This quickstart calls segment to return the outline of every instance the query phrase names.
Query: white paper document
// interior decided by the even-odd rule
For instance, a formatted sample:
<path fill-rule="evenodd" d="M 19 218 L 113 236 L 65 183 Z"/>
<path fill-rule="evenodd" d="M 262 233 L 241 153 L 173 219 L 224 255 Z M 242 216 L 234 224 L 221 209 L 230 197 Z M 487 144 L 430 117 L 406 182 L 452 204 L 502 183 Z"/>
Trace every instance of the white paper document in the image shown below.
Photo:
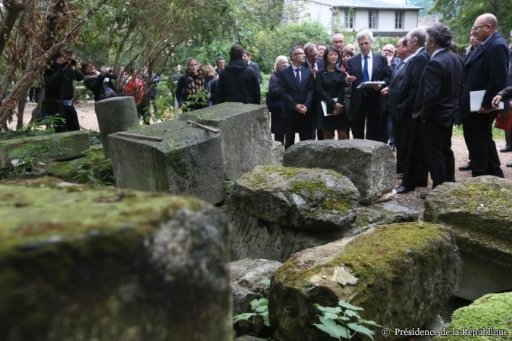
<path fill-rule="evenodd" d="M 327 103 L 325 101 L 321 101 L 321 105 L 324 117 L 325 116 L 331 116 L 335 114 L 333 113 L 328 113 L 327 110 Z M 333 98 L 333 101 L 337 102 L 337 99 L 339 98 Z"/>
<path fill-rule="evenodd" d="M 476 91 L 470 91 L 470 111 L 473 112 L 478 112 L 480 108 L 486 91 L 484 90 L 480 90 Z M 500 109 L 498 110 L 504 109 L 504 102 L 500 101 L 498 107 L 496 110 Z"/>
<path fill-rule="evenodd" d="M 380 86 L 387 84 L 383 81 L 366 81 L 368 82 L 363 82 L 358 85 L 357 88 L 358 89 L 372 87 L 374 85 L 382 85 Z"/>

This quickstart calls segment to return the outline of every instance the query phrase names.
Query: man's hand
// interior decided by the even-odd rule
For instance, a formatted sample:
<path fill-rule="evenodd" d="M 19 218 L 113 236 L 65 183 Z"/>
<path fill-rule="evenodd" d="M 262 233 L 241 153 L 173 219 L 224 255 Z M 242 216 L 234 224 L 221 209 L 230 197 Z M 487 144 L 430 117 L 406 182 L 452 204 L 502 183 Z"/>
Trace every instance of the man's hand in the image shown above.
<path fill-rule="evenodd" d="M 499 103 L 502 99 L 502 96 L 498 95 L 496 95 L 492 100 L 491 105 L 492 103 L 492 107 L 496 109 L 499 105 Z"/>
<path fill-rule="evenodd" d="M 299 112 L 300 114 L 305 115 L 307 113 L 308 109 L 305 105 L 301 104 L 297 104 L 295 108 L 295 110 Z"/>
<path fill-rule="evenodd" d="M 342 110 L 344 106 L 342 104 L 338 103 L 336 103 L 334 109 L 333 114 L 336 115 L 340 115 L 342 112 Z"/>
<path fill-rule="evenodd" d="M 389 93 L 389 87 L 386 87 L 382 89 L 380 93 L 382 96 L 387 96 Z"/>
<path fill-rule="evenodd" d="M 481 106 L 479 110 L 478 109 L 478 113 L 485 114 L 487 114 L 494 110 L 493 108 L 486 108 Z"/>
<path fill-rule="evenodd" d="M 345 73 L 346 77 L 346 82 L 347 84 L 351 84 L 353 82 L 357 79 L 355 76 L 350 75 L 347 73 Z"/>

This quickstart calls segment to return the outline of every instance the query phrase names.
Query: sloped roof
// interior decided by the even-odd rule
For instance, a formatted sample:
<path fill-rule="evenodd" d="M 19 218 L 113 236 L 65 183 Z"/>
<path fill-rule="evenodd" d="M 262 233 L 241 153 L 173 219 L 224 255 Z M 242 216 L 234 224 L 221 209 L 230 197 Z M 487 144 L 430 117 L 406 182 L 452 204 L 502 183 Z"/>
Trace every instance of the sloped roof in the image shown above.
<path fill-rule="evenodd" d="M 384 1 L 374 0 L 310 0 L 310 2 L 327 5 L 332 7 L 353 8 L 361 8 L 384 9 L 417 10 L 423 9 L 423 7 Z"/>

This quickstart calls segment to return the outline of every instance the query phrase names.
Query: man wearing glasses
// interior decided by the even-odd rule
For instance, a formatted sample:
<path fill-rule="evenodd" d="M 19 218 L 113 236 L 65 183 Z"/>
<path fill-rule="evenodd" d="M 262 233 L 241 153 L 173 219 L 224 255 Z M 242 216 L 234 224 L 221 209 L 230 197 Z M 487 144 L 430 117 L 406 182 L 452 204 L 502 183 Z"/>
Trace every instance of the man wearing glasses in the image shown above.
<path fill-rule="evenodd" d="M 495 94 L 507 86 L 508 82 L 509 51 L 506 41 L 497 31 L 498 23 L 496 17 L 490 13 L 484 13 L 477 18 L 470 33 L 481 43 L 465 62 L 463 85 L 463 91 L 460 110 L 466 142 L 471 159 L 472 176 L 491 175 L 503 177 L 503 173 L 500 167 L 500 162 L 495 143 L 492 137 L 492 125 L 498 113 L 492 106 L 492 100 Z M 484 90 L 484 96 L 477 111 L 470 111 L 470 92 Z"/>

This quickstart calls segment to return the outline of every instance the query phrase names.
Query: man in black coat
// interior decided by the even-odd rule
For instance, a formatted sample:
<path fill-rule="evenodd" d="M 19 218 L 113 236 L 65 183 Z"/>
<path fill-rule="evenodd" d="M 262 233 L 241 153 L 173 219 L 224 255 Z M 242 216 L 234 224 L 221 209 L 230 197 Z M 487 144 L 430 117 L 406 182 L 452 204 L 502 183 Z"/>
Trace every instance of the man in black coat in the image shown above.
<path fill-rule="evenodd" d="M 420 133 L 418 119 L 414 112 L 414 104 L 418 95 L 420 82 L 424 71 L 429 60 L 429 56 L 425 50 L 426 34 L 423 29 L 414 29 L 409 32 L 406 37 L 407 41 L 407 47 L 413 54 L 411 60 L 406 64 L 404 78 L 399 92 L 400 96 L 398 101 L 402 115 L 400 121 L 402 127 L 402 131 L 400 137 L 403 154 L 400 156 L 403 161 L 401 170 L 403 173 L 401 184 L 396 190 L 398 194 L 402 194 L 412 191 L 417 187 L 427 187 L 428 175 Z"/>
<path fill-rule="evenodd" d="M 314 138 L 313 129 L 313 121 L 314 113 L 311 111 L 313 98 L 314 82 L 313 76 L 309 68 L 303 66 L 305 59 L 305 55 L 304 50 L 300 47 L 295 47 L 291 49 L 290 57 L 292 61 L 292 65 L 280 71 L 278 75 L 282 89 L 283 110 L 282 113 L 285 137 L 285 149 L 294 144 L 295 137 L 295 133 L 299 131 L 300 141 Z"/>
<path fill-rule="evenodd" d="M 497 115 L 498 111 L 492 108 L 491 101 L 498 92 L 507 86 L 508 82 L 509 51 L 505 40 L 497 31 L 498 22 L 494 14 L 484 13 L 477 18 L 472 29 L 472 33 L 481 43 L 465 62 L 463 93 L 461 99 L 461 117 L 467 145 L 471 159 L 472 176 L 491 175 L 503 177 L 503 172 L 500 167 L 500 162 L 494 141 L 492 137 L 492 125 Z M 470 108 L 470 91 L 485 90 L 484 95 L 478 110 L 472 112 Z"/>
<path fill-rule="evenodd" d="M 235 44 L 230 50 L 230 62 L 220 74 L 217 86 L 218 98 L 218 103 L 229 102 L 241 102 L 247 104 L 260 104 L 261 98 L 261 94 L 260 87 L 257 76 L 253 69 L 242 59 L 244 52 L 242 46 Z"/>
<path fill-rule="evenodd" d="M 380 94 L 381 86 L 375 85 L 368 87 L 358 89 L 357 87 L 363 82 L 370 81 L 381 81 L 388 82 L 391 73 L 391 69 L 388 65 L 386 57 L 379 54 L 372 53 L 372 45 L 374 40 L 372 31 L 361 31 L 356 36 L 361 52 L 353 57 L 348 62 L 348 72 L 351 76 L 355 76 L 356 80 L 352 84 L 350 106 L 354 119 L 352 126 L 352 130 L 354 138 L 361 139 L 365 138 L 381 142 L 383 134 L 381 127 L 382 111 L 382 98 Z M 366 136 L 365 133 L 365 125 L 366 127 Z"/>
<path fill-rule="evenodd" d="M 452 35 L 451 30 L 446 25 L 436 24 L 427 29 L 427 41 L 426 48 L 430 58 L 422 77 L 413 112 L 418 113 L 421 136 L 427 163 L 433 182 L 433 188 L 445 182 L 455 182 L 455 161 L 451 146 L 452 132 L 456 114 L 459 110 L 459 103 L 463 73 L 463 63 L 462 59 L 450 51 Z"/>
<path fill-rule="evenodd" d="M 388 107 L 392 122 L 394 134 L 395 135 L 394 144 L 396 148 L 397 166 L 397 173 L 403 173 L 403 165 L 405 161 L 405 154 L 402 139 L 403 126 L 402 123 L 404 112 L 404 106 L 400 99 L 402 88 L 402 84 L 404 80 L 405 72 L 407 64 L 413 56 L 413 52 L 407 48 L 407 38 L 400 38 L 397 43 L 396 50 L 396 55 L 400 60 L 394 69 L 390 81 L 389 86 L 385 88 L 381 91 L 382 95 L 387 96 L 388 100 Z"/>

